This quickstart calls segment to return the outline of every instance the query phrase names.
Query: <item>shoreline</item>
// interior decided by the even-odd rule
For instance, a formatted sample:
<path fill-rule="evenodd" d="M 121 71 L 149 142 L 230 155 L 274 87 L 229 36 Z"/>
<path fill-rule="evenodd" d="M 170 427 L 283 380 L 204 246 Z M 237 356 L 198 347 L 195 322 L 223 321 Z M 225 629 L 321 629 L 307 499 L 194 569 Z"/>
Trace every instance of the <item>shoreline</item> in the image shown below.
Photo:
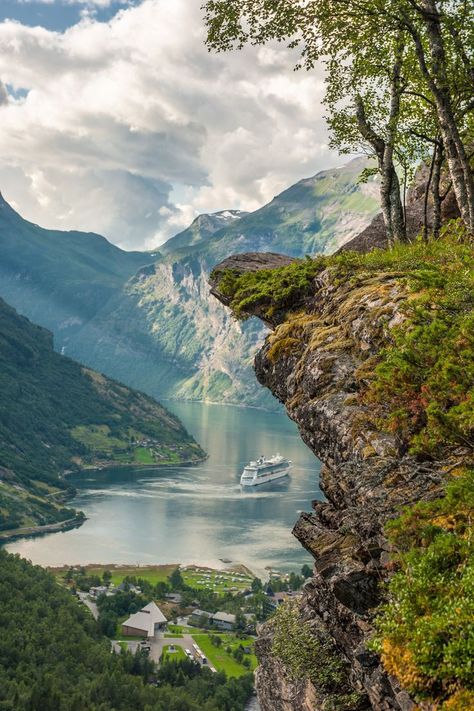
<path fill-rule="evenodd" d="M 57 532 L 64 532 L 81 526 L 88 519 L 82 512 L 77 511 L 76 516 L 65 521 L 57 522 L 35 526 L 27 526 L 9 530 L 0 531 L 0 547 L 6 544 L 22 539 L 34 538 Z M 72 471 L 63 472 L 61 476 L 61 480 L 66 480 L 75 476 L 79 476 L 83 472 L 99 472 L 104 470 L 128 468 L 151 470 L 159 468 L 171 468 L 179 466 L 190 467 L 201 463 L 207 460 L 209 455 L 207 454 L 203 457 L 196 460 L 188 460 L 174 464 L 122 464 L 107 463 L 100 467 L 94 466 L 85 467 L 76 472 Z M 73 499 L 76 495 L 78 491 L 74 490 L 74 492 L 64 498 L 64 503 Z"/>
<path fill-rule="evenodd" d="M 102 465 L 89 465 L 82 467 L 77 471 L 67 471 L 62 473 L 62 478 L 65 479 L 79 475 L 83 472 L 95 472 L 113 469 L 147 469 L 151 470 L 161 468 L 174 468 L 184 466 L 189 467 L 203 463 L 208 459 L 209 455 L 208 454 L 198 459 L 188 460 L 171 463 L 164 463 L 142 464 L 138 462 L 134 463 L 110 462 L 105 463 Z"/>
<path fill-rule="evenodd" d="M 270 414 L 285 414 L 284 408 L 271 409 L 260 406 L 234 402 L 218 401 L 209 400 L 189 399 L 167 398 L 162 398 L 160 402 L 207 405 L 229 407 L 244 409 L 249 409 Z"/>
<path fill-rule="evenodd" d="M 23 539 L 39 537 L 51 533 L 71 530 L 79 527 L 88 519 L 83 515 L 64 521 L 41 525 L 24 527 L 0 532 L 0 547 L 8 543 Z"/>
<path fill-rule="evenodd" d="M 225 571 L 242 573 L 250 577 L 255 577 L 255 573 L 246 565 L 237 561 L 232 561 L 227 564 L 222 564 L 222 567 L 217 567 L 209 564 L 168 562 L 164 563 L 128 563 L 124 562 L 120 563 L 96 563 L 76 564 L 48 565 L 42 566 L 50 571 L 59 572 L 65 571 L 72 567 L 80 567 L 87 571 L 93 571 L 99 569 L 106 569 L 115 572 L 129 571 L 129 570 L 146 572 L 167 569 L 178 569 L 183 572 L 204 569 L 211 572 L 220 571 Z"/>

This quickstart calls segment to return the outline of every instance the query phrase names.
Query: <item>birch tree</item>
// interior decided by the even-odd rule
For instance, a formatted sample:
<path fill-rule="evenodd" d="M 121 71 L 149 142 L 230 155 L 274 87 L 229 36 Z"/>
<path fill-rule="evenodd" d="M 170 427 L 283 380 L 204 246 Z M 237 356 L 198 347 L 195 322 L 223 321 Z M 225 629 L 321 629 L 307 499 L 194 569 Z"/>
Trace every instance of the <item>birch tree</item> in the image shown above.
<path fill-rule="evenodd" d="M 398 38 L 403 37 L 406 44 L 400 62 L 391 64 L 391 73 L 382 92 L 388 93 L 386 133 L 384 149 L 370 130 L 373 126 L 362 93 L 354 104 L 354 114 L 361 137 L 372 145 L 381 166 L 382 183 L 387 183 L 388 173 L 393 174 L 389 166 L 396 148 L 393 142 L 400 137 L 399 122 L 401 77 L 410 80 L 409 70 L 414 67 L 407 58 L 415 57 L 416 71 L 423 83 L 421 95 L 426 96 L 434 108 L 440 145 L 446 158 L 452 184 L 462 217 L 469 231 L 474 235 L 474 180 L 469 151 L 473 142 L 474 80 L 474 3 L 463 0 L 208 0 L 204 6 L 208 48 L 212 50 L 223 51 L 242 48 L 246 43 L 261 45 L 275 40 L 300 51 L 296 69 L 311 69 L 321 60 L 329 69 L 332 63 L 358 64 L 363 69 L 363 59 L 368 47 L 377 47 L 381 64 L 387 64 Z M 395 208 L 390 222 L 382 195 L 382 205 L 388 233 L 399 239 L 404 237 L 397 226 L 396 179 L 390 183 Z M 382 165 L 379 156 L 386 150 L 388 154 Z M 352 89 L 356 95 L 358 86 L 354 85 Z M 328 76 L 330 92 L 331 71 Z"/>

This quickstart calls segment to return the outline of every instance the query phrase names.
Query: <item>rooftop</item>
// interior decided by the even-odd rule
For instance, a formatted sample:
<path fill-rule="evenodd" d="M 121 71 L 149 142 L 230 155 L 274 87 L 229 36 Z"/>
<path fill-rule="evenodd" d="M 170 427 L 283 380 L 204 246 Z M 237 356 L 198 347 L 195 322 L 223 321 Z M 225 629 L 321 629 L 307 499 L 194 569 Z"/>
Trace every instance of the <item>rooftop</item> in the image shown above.
<path fill-rule="evenodd" d="M 159 608 L 154 602 L 150 602 L 140 611 L 132 615 L 124 622 L 122 626 L 130 627 L 145 631 L 149 637 L 154 636 L 156 623 L 157 624 L 167 623 L 167 620 Z"/>
<path fill-rule="evenodd" d="M 224 622 L 231 624 L 235 624 L 236 618 L 237 617 L 233 614 L 224 612 L 217 612 L 212 617 L 213 621 Z"/>

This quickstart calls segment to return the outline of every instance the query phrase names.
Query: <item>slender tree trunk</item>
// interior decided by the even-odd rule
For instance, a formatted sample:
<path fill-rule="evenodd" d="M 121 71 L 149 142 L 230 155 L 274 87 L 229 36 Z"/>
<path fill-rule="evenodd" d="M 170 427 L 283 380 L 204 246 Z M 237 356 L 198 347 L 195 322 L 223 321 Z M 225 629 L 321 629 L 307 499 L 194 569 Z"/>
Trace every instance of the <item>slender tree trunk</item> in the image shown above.
<path fill-rule="evenodd" d="M 384 151 L 378 158 L 379 170 L 381 176 L 380 185 L 380 189 L 381 207 L 386 231 L 387 241 L 390 247 L 393 246 L 395 239 L 392 218 L 391 197 L 392 199 L 392 176 L 391 172 L 384 161 Z"/>
<path fill-rule="evenodd" d="M 400 40 L 396 50 L 395 61 L 392 70 L 390 90 L 391 94 L 389 119 L 387 125 L 387 139 L 384 154 L 384 170 L 387 171 L 390 190 L 390 202 L 391 224 L 394 241 L 406 241 L 406 224 L 401 196 L 400 185 L 393 158 L 397 137 L 397 133 L 400 114 L 401 95 L 403 91 L 401 75 L 404 47 Z"/>
<path fill-rule="evenodd" d="M 460 135 L 452 106 L 449 83 L 447 73 L 447 63 L 441 27 L 441 19 L 436 0 L 420 0 L 419 5 L 421 17 L 425 27 L 431 59 L 432 73 L 427 67 L 422 43 L 420 37 L 412 35 L 415 41 L 418 59 L 423 73 L 432 92 L 436 105 L 441 134 L 445 149 L 448 166 L 461 215 L 470 232 L 474 233 L 474 175 L 469 163 L 466 150 Z"/>
<path fill-rule="evenodd" d="M 441 176 L 443 160 L 443 145 L 439 140 L 435 145 L 433 157 L 433 170 L 431 190 L 433 202 L 433 238 L 438 239 L 440 234 L 441 224 L 441 205 L 442 201 L 440 192 Z"/>
<path fill-rule="evenodd" d="M 384 151 L 378 156 L 379 171 L 381 176 L 380 187 L 381 207 L 385 225 L 388 243 L 391 247 L 396 241 L 406 241 L 406 229 L 400 185 L 398 177 L 393 161 L 393 151 L 389 148 L 385 147 Z"/>
<path fill-rule="evenodd" d="M 391 194 L 390 198 L 391 214 L 391 222 L 395 241 L 407 242 L 406 223 L 402 199 L 401 198 L 401 189 L 398 176 L 392 161 L 390 168 L 391 178 Z"/>
<path fill-rule="evenodd" d="M 362 136 L 371 146 L 377 156 L 379 171 L 381 176 L 380 191 L 382 212 L 385 225 L 388 244 L 392 246 L 395 241 L 406 241 L 406 224 L 400 190 L 400 185 L 394 162 L 394 148 L 397 137 L 397 131 L 400 112 L 400 98 L 403 90 L 401 76 L 403 46 L 400 42 L 393 67 L 391 81 L 391 94 L 389 116 L 386 127 L 386 140 L 376 133 L 367 118 L 364 103 L 361 96 L 356 96 L 356 116 L 359 130 Z"/>

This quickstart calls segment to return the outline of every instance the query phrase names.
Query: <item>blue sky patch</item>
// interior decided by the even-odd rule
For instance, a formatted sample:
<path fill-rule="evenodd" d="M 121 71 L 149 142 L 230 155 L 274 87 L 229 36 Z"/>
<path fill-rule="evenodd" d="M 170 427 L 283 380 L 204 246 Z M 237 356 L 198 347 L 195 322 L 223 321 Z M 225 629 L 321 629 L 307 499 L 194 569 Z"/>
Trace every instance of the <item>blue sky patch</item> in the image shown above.
<path fill-rule="evenodd" d="M 97 5 L 93 2 L 76 2 L 68 0 L 55 0 L 51 2 L 42 2 L 38 0 L 24 0 L 20 2 L 16 0 L 0 0 L 0 22 L 9 19 L 15 20 L 30 26 L 41 26 L 49 30 L 62 31 L 75 24 L 81 19 L 81 13 L 84 9 L 93 10 L 95 18 L 100 21 L 108 21 L 121 9 L 128 6 L 140 4 L 141 0 L 114 0 L 106 7 Z"/>

